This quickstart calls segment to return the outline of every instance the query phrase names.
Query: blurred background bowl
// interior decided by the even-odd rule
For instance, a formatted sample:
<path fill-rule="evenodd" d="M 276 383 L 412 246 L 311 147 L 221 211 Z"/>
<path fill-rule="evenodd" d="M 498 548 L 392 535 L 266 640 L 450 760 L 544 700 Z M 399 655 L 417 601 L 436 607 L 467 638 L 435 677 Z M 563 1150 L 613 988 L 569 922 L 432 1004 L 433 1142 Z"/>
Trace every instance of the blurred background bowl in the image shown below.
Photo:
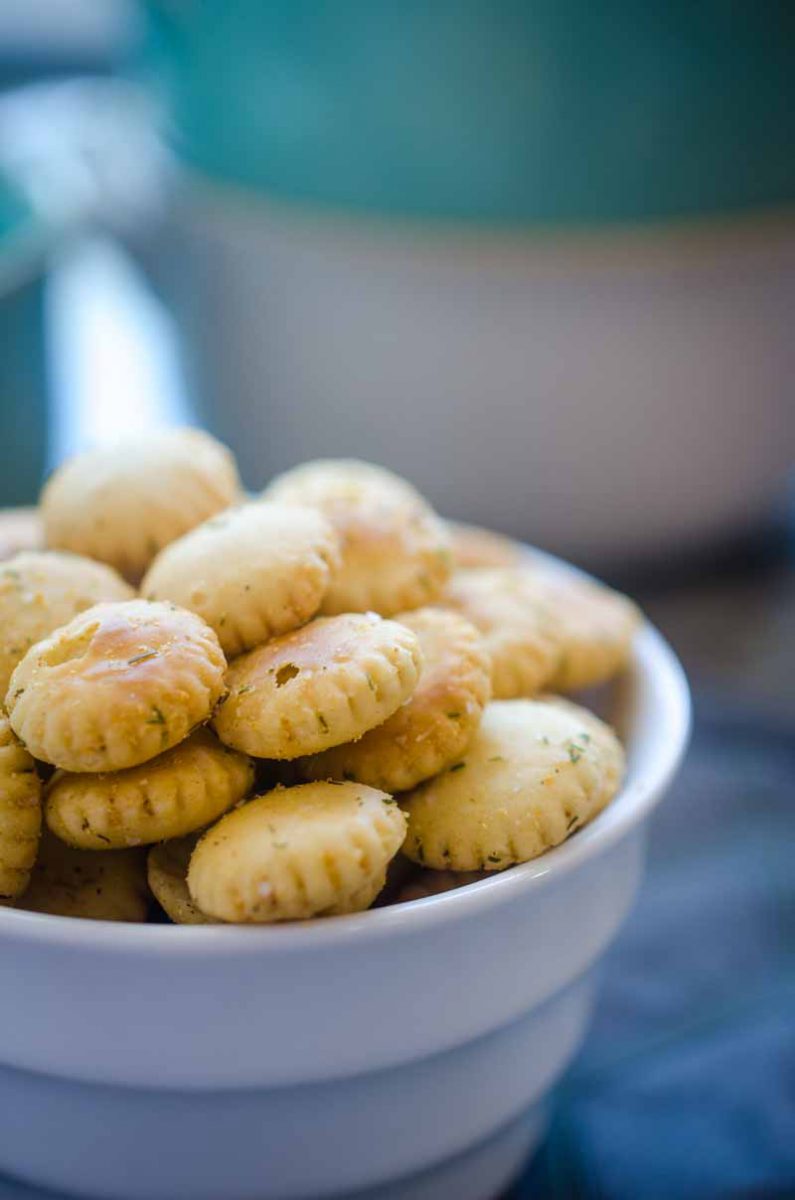
<path fill-rule="evenodd" d="M 795 110 L 795 79 L 789 52 L 792 15 L 782 4 L 738 9 L 720 3 L 592 7 L 583 3 L 448 2 L 396 8 L 379 0 L 323 7 L 307 3 L 181 5 L 150 3 L 145 73 L 162 97 L 182 175 L 149 257 L 180 326 L 192 388 L 203 414 L 235 447 L 253 484 L 282 464 L 321 454 L 352 453 L 386 462 L 409 475 L 446 512 L 506 529 L 589 563 L 666 559 L 757 528 L 792 461 L 795 430 L 790 393 L 795 357 L 789 326 L 795 295 L 795 170 L 785 113 Z"/>
<path fill-rule="evenodd" d="M 195 396 L 205 419 L 237 450 L 246 477 L 258 485 L 285 464 L 313 457 L 352 455 L 387 463 L 414 481 L 442 511 L 529 539 L 586 564 L 660 560 L 756 530 L 793 459 L 791 380 L 795 372 L 791 314 L 795 307 L 795 234 L 784 221 L 720 230 L 593 235 L 462 234 L 349 223 L 195 187 L 177 207 L 167 241 L 177 262 L 192 264 L 186 278 L 178 269 L 170 299 L 183 334 Z"/>

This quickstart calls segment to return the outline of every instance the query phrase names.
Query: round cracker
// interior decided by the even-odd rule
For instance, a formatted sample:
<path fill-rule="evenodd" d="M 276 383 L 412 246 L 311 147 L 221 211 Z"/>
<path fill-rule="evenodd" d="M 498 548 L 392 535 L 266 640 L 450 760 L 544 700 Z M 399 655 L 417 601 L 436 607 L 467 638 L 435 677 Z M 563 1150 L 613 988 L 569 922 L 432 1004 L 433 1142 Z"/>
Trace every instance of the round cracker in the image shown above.
<path fill-rule="evenodd" d="M 50 830 L 73 847 L 97 850 L 132 847 L 179 837 L 212 823 L 247 794 L 253 785 L 254 769 L 250 759 L 222 745 L 209 729 L 201 728 L 167 752 L 139 766 L 112 773 L 84 774 L 57 772 L 46 789 L 45 817 Z"/>
<path fill-rule="evenodd" d="M 191 925 L 216 923 L 213 919 L 205 915 L 192 900 L 187 886 L 187 874 L 189 862 L 198 840 L 196 834 L 165 842 L 150 848 L 147 860 L 147 876 L 150 889 L 158 902 L 173 923 Z"/>
<path fill-rule="evenodd" d="M 169 600 L 197 613 L 213 628 L 227 657 L 234 657 L 278 635 L 303 625 L 317 612 L 339 562 L 339 543 L 333 528 L 322 514 L 310 508 L 259 502 L 240 506 L 217 516 L 166 547 L 155 559 L 141 585 L 142 594 L 153 600 Z"/>
<path fill-rule="evenodd" d="M 499 567 L 520 565 L 527 551 L 521 544 L 503 535 L 478 526 L 448 521 L 447 526 L 450 537 L 454 564 L 457 569 L 463 569 L 483 567 Z"/>
<path fill-rule="evenodd" d="M 88 452 L 71 459 L 58 468 L 44 488 L 40 501 L 46 542 L 49 547 L 69 550 L 109 563 L 133 583 L 138 581 L 161 548 L 241 498 L 241 486 L 232 452 L 209 435 L 197 429 L 183 428 L 158 432 Z"/>
<path fill-rule="evenodd" d="M 23 892 L 28 883 L 36 857 L 41 827 L 41 786 L 34 761 L 15 736 L 6 717 L 0 716 L 0 900 L 9 900 Z"/>
<path fill-rule="evenodd" d="M 634 638 L 642 619 L 640 610 L 628 597 L 601 584 L 584 578 L 549 573 L 538 575 L 553 613 L 561 652 L 557 665 L 548 685 L 551 690 L 568 692 L 604 684 L 626 667 L 631 655 Z"/>
<path fill-rule="evenodd" d="M 456 572 L 448 586 L 444 601 L 470 620 L 482 633 L 492 664 L 492 689 L 495 698 L 504 699 L 534 695 L 546 687 L 557 669 L 561 654 L 560 641 L 546 590 L 539 586 L 536 573 L 524 568 L 475 568 Z"/>
<path fill-rule="evenodd" d="M 225 660 L 215 635 L 199 617 L 175 606 L 135 600 L 113 604 L 98 604 L 32 647 L 14 670 L 6 698 L 12 727 L 35 757 L 74 773 L 124 770 L 147 761 L 178 743 L 209 716 L 224 687 Z"/>
<path fill-rule="evenodd" d="M 437 601 L 452 568 L 448 531 L 424 499 L 408 482 L 381 467 L 351 460 L 322 460 L 297 467 L 272 481 L 264 495 L 271 500 L 309 505 L 321 510 L 333 524 L 341 541 L 342 562 L 320 609 L 325 614 L 372 611 L 388 616 Z"/>
<path fill-rule="evenodd" d="M 472 624 L 456 613 L 428 607 L 400 615 L 397 619 L 417 636 L 422 654 L 422 668 L 416 690 L 392 716 L 354 742 L 336 747 L 301 764 L 304 777 L 312 779 L 346 779 L 362 782 L 389 792 L 404 791 L 431 777 L 460 757 L 473 737 L 490 694 L 491 665 L 481 636 Z"/>
<path fill-rule="evenodd" d="M 567 701 L 541 699 L 494 702 L 486 708 L 481 725 L 465 756 L 441 775 L 401 798 L 409 823 L 404 853 L 416 863 L 433 868 L 461 871 L 496 870 L 537 857 L 594 818 L 615 795 L 623 773 L 624 753 L 612 730 L 590 712 Z"/>
<path fill-rule="evenodd" d="M 187 877 L 190 894 L 201 911 L 226 921 L 258 923 L 300 919 L 360 911 L 370 906 L 384 886 L 387 865 L 399 849 L 405 833 L 405 820 L 397 804 L 386 794 L 359 784 L 318 782 L 269 792 L 227 815 L 202 837 L 191 858 Z"/>
<path fill-rule="evenodd" d="M 292 759 L 319 752 L 359 737 L 388 718 L 412 694 L 420 674 L 421 654 L 416 636 L 403 625 L 383 619 L 373 613 L 355 613 L 314 620 L 300 630 L 281 636 L 241 657 L 231 665 L 227 678 L 228 694 L 215 713 L 214 726 L 222 742 L 259 758 Z"/>
<path fill-rule="evenodd" d="M 76 554 L 57 552 L 22 552 L 0 564 L 0 696 L 5 696 L 13 670 L 29 648 L 80 613 L 100 602 L 122 601 L 134 597 L 134 591 L 112 568 Z"/>
<path fill-rule="evenodd" d="M 38 857 L 28 886 L 12 907 L 40 913 L 88 919 L 127 922 L 144 922 L 147 918 L 150 900 L 146 877 L 144 852 L 137 850 L 110 851 L 102 854 L 75 849 L 66 845 L 45 829 L 41 838 Z"/>

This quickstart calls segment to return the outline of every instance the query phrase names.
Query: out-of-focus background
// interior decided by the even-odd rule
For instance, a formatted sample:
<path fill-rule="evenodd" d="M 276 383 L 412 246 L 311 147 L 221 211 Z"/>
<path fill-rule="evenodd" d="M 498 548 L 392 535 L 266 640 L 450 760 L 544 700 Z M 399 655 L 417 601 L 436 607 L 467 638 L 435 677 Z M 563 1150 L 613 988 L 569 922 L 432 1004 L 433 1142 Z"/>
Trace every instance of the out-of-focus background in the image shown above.
<path fill-rule="evenodd" d="M 516 1197 L 692 1198 L 795 1194 L 795 892 L 792 865 L 795 746 L 795 583 L 791 474 L 795 460 L 795 10 L 788 3 L 627 3 L 343 0 L 325 6 L 308 0 L 26 0 L 0 7 L 0 507 L 34 502 L 44 473 L 72 451 L 173 422 L 203 423 L 233 446 L 250 487 L 304 457 L 343 455 L 372 458 L 408 475 L 445 514 L 495 527 L 576 560 L 635 592 L 682 656 L 695 688 L 696 732 L 688 764 L 654 825 L 650 874 L 639 905 L 605 966 L 599 1014 L 587 1048 L 560 1090 L 550 1138 L 516 1190 Z M 0 1199 L 33 1194 L 0 1181 Z"/>

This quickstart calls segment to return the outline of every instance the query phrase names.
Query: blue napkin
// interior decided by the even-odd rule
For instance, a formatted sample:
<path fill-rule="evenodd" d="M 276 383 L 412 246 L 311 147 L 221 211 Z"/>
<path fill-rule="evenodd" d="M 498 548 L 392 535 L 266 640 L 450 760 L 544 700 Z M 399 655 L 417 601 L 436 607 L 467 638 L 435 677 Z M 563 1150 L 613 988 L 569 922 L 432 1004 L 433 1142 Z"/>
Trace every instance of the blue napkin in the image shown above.
<path fill-rule="evenodd" d="M 546 1144 L 511 1195 L 511 1200 L 582 1198 L 605 1200 L 720 1200 L 736 1196 L 795 1196 L 795 739 L 788 725 L 743 707 L 703 696 L 696 704 L 695 737 L 684 771 L 653 822 L 647 875 L 637 905 L 603 967 L 600 998 L 591 1036 L 558 1094 L 554 1121 Z"/>

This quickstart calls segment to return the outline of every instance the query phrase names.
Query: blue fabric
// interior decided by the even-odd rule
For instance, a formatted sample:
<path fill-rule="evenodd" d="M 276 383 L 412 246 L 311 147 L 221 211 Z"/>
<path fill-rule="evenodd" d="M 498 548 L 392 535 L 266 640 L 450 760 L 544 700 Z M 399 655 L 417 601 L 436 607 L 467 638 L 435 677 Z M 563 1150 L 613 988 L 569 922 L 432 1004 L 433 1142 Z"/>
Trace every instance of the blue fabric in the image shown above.
<path fill-rule="evenodd" d="M 788 724 L 704 698 L 697 704 L 694 742 L 684 770 L 653 824 L 648 874 L 636 908 L 604 965 L 600 999 L 591 1038 L 558 1095 L 556 1114 L 547 1144 L 512 1194 L 511 1200 L 582 1197 L 604 1200 L 708 1200 L 734 1196 L 795 1196 L 795 807 L 795 739 Z"/>

